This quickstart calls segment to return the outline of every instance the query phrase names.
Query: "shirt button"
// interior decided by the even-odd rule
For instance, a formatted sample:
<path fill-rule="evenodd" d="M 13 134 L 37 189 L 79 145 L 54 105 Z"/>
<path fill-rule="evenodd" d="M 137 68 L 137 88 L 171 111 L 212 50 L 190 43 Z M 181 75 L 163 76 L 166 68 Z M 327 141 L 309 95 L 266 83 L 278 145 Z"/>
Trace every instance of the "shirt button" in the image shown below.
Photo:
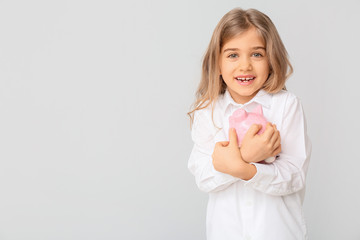
<path fill-rule="evenodd" d="M 245 205 L 249 207 L 253 205 L 251 201 L 247 201 L 246 203 L 247 204 Z"/>

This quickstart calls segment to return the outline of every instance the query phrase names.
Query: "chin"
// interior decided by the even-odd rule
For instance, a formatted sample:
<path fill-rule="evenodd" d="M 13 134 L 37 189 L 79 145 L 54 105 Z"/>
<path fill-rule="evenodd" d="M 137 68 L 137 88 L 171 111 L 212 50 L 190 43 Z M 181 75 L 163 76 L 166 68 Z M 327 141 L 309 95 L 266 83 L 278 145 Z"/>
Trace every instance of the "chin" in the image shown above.
<path fill-rule="evenodd" d="M 237 93 L 241 96 L 248 97 L 250 97 L 255 94 L 256 91 L 244 91 Z"/>

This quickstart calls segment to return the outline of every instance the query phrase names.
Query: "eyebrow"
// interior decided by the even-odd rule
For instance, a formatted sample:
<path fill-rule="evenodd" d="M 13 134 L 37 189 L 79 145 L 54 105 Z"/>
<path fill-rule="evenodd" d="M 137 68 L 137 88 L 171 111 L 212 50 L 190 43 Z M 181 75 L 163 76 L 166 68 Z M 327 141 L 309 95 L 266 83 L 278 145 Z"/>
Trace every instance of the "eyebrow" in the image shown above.
<path fill-rule="evenodd" d="M 224 53 L 228 51 L 239 51 L 239 49 L 237 48 L 228 48 L 223 51 Z M 255 50 L 262 49 L 266 51 L 266 48 L 261 46 L 256 46 L 251 49 Z"/>

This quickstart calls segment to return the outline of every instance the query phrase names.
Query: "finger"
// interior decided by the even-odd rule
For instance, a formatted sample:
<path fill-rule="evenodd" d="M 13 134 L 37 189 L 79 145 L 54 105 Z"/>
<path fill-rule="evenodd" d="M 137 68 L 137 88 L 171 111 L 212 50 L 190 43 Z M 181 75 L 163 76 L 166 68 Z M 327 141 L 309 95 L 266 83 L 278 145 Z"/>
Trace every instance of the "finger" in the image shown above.
<path fill-rule="evenodd" d="M 262 134 L 265 138 L 270 140 L 273 135 L 275 131 L 273 125 L 270 123 L 269 122 L 266 126 L 265 132 Z"/>
<path fill-rule="evenodd" d="M 271 155 L 272 156 L 277 156 L 281 151 L 281 145 L 280 143 L 279 147 L 276 148 Z"/>
<path fill-rule="evenodd" d="M 261 130 L 262 126 L 263 125 L 258 124 L 255 124 L 251 125 L 246 134 L 249 134 L 250 136 L 254 136 Z"/>
<path fill-rule="evenodd" d="M 274 144 L 273 145 L 275 149 L 278 148 L 278 147 L 281 143 L 281 138 L 279 133 L 277 134 L 273 134 L 278 136 Z"/>
<path fill-rule="evenodd" d="M 224 147 L 228 146 L 229 142 L 230 141 L 219 141 L 221 142 L 217 142 L 215 145 L 215 147 Z"/>
<path fill-rule="evenodd" d="M 279 131 L 275 130 L 274 133 L 271 138 L 270 141 L 271 144 L 275 145 L 276 142 L 280 139 L 280 135 Z"/>
<path fill-rule="evenodd" d="M 230 145 L 234 145 L 238 146 L 238 142 L 236 130 L 234 128 L 230 128 L 229 131 L 229 140 L 230 144 L 229 142 Z"/>

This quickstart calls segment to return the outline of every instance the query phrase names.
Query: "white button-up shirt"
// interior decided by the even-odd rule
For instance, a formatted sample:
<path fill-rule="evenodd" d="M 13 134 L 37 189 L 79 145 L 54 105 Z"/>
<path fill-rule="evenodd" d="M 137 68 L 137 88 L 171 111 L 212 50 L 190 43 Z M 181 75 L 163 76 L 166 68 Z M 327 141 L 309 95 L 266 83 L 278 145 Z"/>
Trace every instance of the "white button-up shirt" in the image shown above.
<path fill-rule="evenodd" d="M 192 133 L 192 138 L 195 143 L 188 163 L 188 168 L 195 177 L 199 189 L 209 193 L 209 200 L 207 210 L 207 240 L 238 240 L 242 239 L 265 240 L 282 240 L 307 239 L 307 232 L 302 208 L 305 190 L 305 179 L 311 152 L 311 144 L 307 136 L 306 123 L 302 106 L 299 100 L 294 94 L 283 90 L 276 94 L 270 94 L 261 89 L 252 100 L 243 105 L 236 103 L 227 91 L 215 102 L 213 116 L 211 106 L 195 112 Z M 263 114 L 268 121 L 275 124 L 280 132 L 282 151 L 274 162 L 269 164 L 263 163 L 251 163 L 256 166 L 257 172 L 253 178 L 247 181 L 216 171 L 212 164 L 212 155 L 216 141 L 228 141 L 229 117 L 236 109 L 241 108 L 251 112 L 260 103 L 263 108 Z"/>

